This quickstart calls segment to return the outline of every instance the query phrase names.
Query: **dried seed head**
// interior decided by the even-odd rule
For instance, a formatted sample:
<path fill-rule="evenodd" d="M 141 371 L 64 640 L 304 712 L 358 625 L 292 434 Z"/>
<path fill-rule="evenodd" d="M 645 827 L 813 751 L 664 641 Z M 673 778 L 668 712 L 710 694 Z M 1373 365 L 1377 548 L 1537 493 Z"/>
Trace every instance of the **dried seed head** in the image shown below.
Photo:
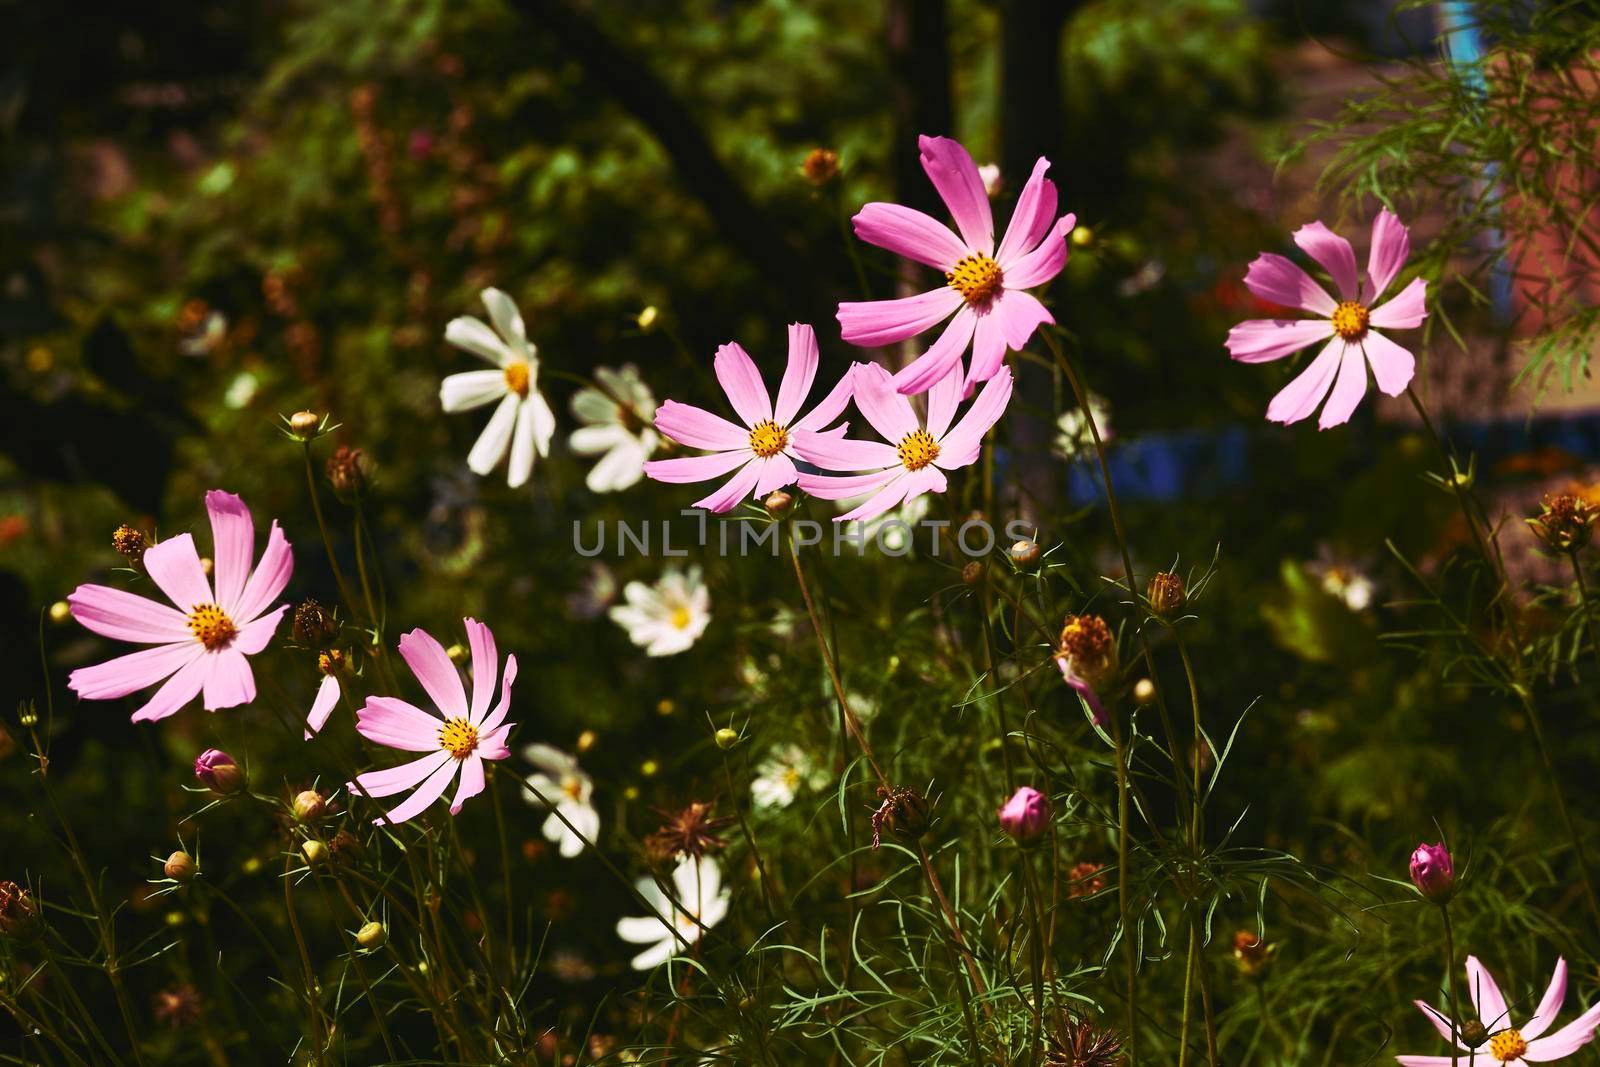
<path fill-rule="evenodd" d="M 1102 1029 L 1083 1019 L 1075 1020 L 1063 1012 L 1051 1036 L 1043 1063 L 1044 1067 L 1114 1067 L 1121 1062 L 1122 1036 L 1114 1030 Z"/>
<path fill-rule="evenodd" d="M 931 825 L 931 810 L 928 800 L 920 791 L 910 787 L 880 787 L 878 792 L 881 802 L 872 817 L 873 849 L 880 847 L 882 833 L 886 831 L 901 841 L 915 842 L 925 835 Z"/>
<path fill-rule="evenodd" d="M 839 174 L 839 157 L 837 152 L 827 148 L 819 147 L 811 150 L 806 156 L 801 169 L 803 175 L 808 182 L 815 186 L 821 187 L 832 181 Z"/>
<path fill-rule="evenodd" d="M 1582 496 L 1569 492 L 1544 497 L 1540 513 L 1526 521 L 1533 532 L 1551 551 L 1576 554 L 1589 544 L 1595 519 L 1600 518 L 1600 510 Z"/>
<path fill-rule="evenodd" d="M 347 866 L 354 864 L 359 858 L 363 850 L 360 840 L 353 834 L 346 830 L 340 830 L 328 841 L 329 849 L 335 862 Z"/>
<path fill-rule="evenodd" d="M 1103 866 L 1094 862 L 1083 861 L 1074 865 L 1068 872 L 1069 890 L 1069 897 L 1074 899 L 1094 895 L 1107 889 L 1107 882 L 1102 874 Z"/>
<path fill-rule="evenodd" d="M 370 465 L 361 449 L 341 445 L 328 460 L 326 466 L 328 479 L 336 494 L 345 499 L 351 499 L 361 494 L 366 487 Z"/>
<path fill-rule="evenodd" d="M 30 892 L 13 881 L 0 881 L 0 936 L 18 940 L 29 940 L 39 930 L 39 916 Z"/>
<path fill-rule="evenodd" d="M 117 527 L 112 536 L 113 548 L 132 563 L 139 563 L 147 546 L 144 533 L 126 523 Z"/>
<path fill-rule="evenodd" d="M 663 862 L 681 856 L 701 857 L 711 851 L 721 849 L 727 842 L 719 833 L 737 821 L 731 817 L 719 817 L 714 815 L 714 802 L 694 801 L 675 811 L 655 809 L 665 819 L 659 829 L 644 839 L 645 850 L 654 861 Z"/>
<path fill-rule="evenodd" d="M 292 625 L 292 633 L 296 642 L 310 648 L 321 648 L 337 633 L 337 621 L 332 612 L 314 599 L 308 598 L 295 608 Z"/>
<path fill-rule="evenodd" d="M 199 1022 L 202 1012 L 201 996 L 193 986 L 186 983 L 158 992 L 154 999 L 153 1012 L 156 1019 L 166 1026 L 176 1029 Z"/>

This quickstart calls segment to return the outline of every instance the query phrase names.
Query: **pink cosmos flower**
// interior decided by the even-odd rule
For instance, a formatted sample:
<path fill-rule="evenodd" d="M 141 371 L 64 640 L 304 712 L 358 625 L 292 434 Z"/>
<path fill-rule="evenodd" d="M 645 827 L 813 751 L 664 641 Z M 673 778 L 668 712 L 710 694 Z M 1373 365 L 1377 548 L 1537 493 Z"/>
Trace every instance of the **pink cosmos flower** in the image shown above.
<path fill-rule="evenodd" d="M 1012 392 L 1013 380 L 1009 368 L 1002 367 L 987 383 L 957 424 L 951 426 L 963 392 L 961 369 L 953 366 L 929 392 L 926 426 L 920 425 L 907 397 L 897 392 L 891 375 L 882 365 L 857 363 L 851 369 L 855 404 L 869 423 L 889 444 L 800 431 L 795 442 L 802 458 L 829 471 L 870 471 L 849 478 L 801 473 L 797 482 L 803 491 L 825 499 L 840 500 L 871 494 L 865 502 L 834 521 L 869 520 L 926 492 L 943 492 L 948 487 L 944 472 L 971 465 L 978 456 L 982 438 L 1004 413 Z"/>
<path fill-rule="evenodd" d="M 1413 354 L 1374 330 L 1417 328 L 1426 317 L 1426 282 L 1418 277 L 1385 304 L 1374 306 L 1404 266 L 1409 253 L 1409 231 L 1390 210 L 1383 209 L 1373 223 L 1366 284 L 1359 290 L 1356 260 L 1351 244 L 1318 221 L 1303 226 L 1293 235 L 1297 246 L 1329 272 L 1339 293 L 1338 301 L 1299 267 L 1283 256 L 1264 252 L 1249 266 L 1244 283 L 1256 297 L 1313 313 L 1318 318 L 1250 320 L 1231 328 L 1226 344 L 1232 358 L 1249 364 L 1276 360 L 1326 339 L 1328 343 L 1303 371 L 1270 402 L 1267 419 L 1287 424 L 1306 418 L 1326 399 L 1318 425 L 1323 429 L 1346 423 L 1366 392 L 1368 364 L 1381 392 L 1394 397 L 1405 391 L 1416 369 Z"/>
<path fill-rule="evenodd" d="M 469 618 L 464 620 L 472 659 L 472 696 L 470 706 L 459 674 L 441 643 L 420 628 L 401 637 L 398 650 L 440 713 L 436 715 L 398 698 L 369 696 L 357 719 L 357 731 L 369 740 L 398 750 L 428 753 L 412 762 L 359 775 L 346 789 L 375 799 L 417 787 L 410 797 L 376 822 L 401 823 L 421 813 L 439 798 L 460 772 L 460 783 L 449 809 L 454 816 L 465 801 L 485 788 L 484 760 L 503 760 L 510 755 L 505 742 L 514 724 L 504 722 L 509 711 L 511 689 L 517 670 L 515 655 L 507 655 L 498 704 L 490 711 L 499 664 L 494 636 L 488 627 Z"/>
<path fill-rule="evenodd" d="M 1469 992 L 1477 1017 L 1489 1034 L 1487 1049 L 1476 1054 L 1477 1061 L 1523 1067 L 1531 1063 L 1545 1063 L 1567 1058 L 1592 1041 L 1600 1021 L 1600 1004 L 1590 1008 L 1572 1022 L 1549 1036 L 1544 1036 L 1560 1010 L 1566 995 L 1567 967 L 1564 959 L 1558 959 L 1551 981 L 1529 1020 L 1518 1028 L 1510 1018 L 1506 1000 L 1492 976 L 1476 957 L 1470 955 L 1466 961 Z M 1454 1036 L 1458 1028 L 1450 1018 L 1419 999 L 1415 1003 L 1446 1041 L 1456 1040 L 1460 1063 L 1465 1064 L 1474 1056 L 1467 1045 Z M 1396 1056 L 1402 1067 L 1452 1067 L 1452 1056 Z"/>
<path fill-rule="evenodd" d="M 848 373 L 807 415 L 795 418 L 812 387 L 820 357 L 813 327 L 797 323 L 789 326 L 788 361 L 775 406 L 752 359 L 738 343 L 728 343 L 717 350 L 714 365 L 716 377 L 744 426 L 737 425 L 700 408 L 668 400 L 656 410 L 655 429 L 680 444 L 714 451 L 707 455 L 654 461 L 644 464 L 646 476 L 669 484 L 707 481 L 738 470 L 723 486 L 694 504 L 714 512 L 727 512 L 747 497 L 762 497 L 796 481 L 794 436 L 799 432 L 820 431 L 843 412 L 850 396 L 850 377 Z M 843 435 L 847 424 L 824 431 L 831 436 Z"/>
<path fill-rule="evenodd" d="M 200 693 L 207 711 L 251 703 L 257 691 L 247 657 L 263 650 L 289 605 L 267 606 L 281 593 L 293 571 L 292 549 L 275 520 L 258 566 L 254 567 L 254 524 L 248 509 L 237 495 L 214 489 L 205 496 L 214 541 L 214 588 L 202 565 L 191 534 L 185 533 L 167 539 L 145 551 L 142 562 L 151 580 L 177 608 L 112 587 L 82 584 L 68 599 L 73 617 L 92 632 L 114 639 L 153 646 L 70 674 L 69 685 L 82 699 L 113 700 L 165 680 L 164 684 L 132 716 L 133 721 L 153 721 L 172 715 Z"/>
<path fill-rule="evenodd" d="M 894 377 L 900 393 L 921 394 L 943 380 L 971 343 L 973 353 L 962 391 L 997 374 L 1007 349 L 1021 350 L 1040 324 L 1055 322 L 1048 309 L 1026 290 L 1049 282 L 1060 272 L 1069 254 L 1065 238 L 1076 223 L 1071 212 L 1056 219 L 1057 189 L 1044 175 L 1050 162 L 1041 156 L 1021 194 L 1004 237 L 996 250 L 992 215 L 984 181 L 966 148 L 952 138 L 919 137 L 921 163 L 955 221 L 960 236 L 926 213 L 892 203 L 870 202 L 854 218 L 855 232 L 861 239 L 944 272 L 946 286 L 902 299 L 840 304 L 837 314 L 845 341 L 867 348 L 898 343 L 950 319 L 934 345 Z"/>

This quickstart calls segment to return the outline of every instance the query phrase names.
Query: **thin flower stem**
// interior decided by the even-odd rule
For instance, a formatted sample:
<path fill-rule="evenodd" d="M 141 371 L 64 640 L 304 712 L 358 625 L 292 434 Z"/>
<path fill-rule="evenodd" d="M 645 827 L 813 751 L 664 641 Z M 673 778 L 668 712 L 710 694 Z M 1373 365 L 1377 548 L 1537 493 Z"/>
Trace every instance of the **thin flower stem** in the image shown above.
<path fill-rule="evenodd" d="M 1187 1067 L 1189 1046 L 1189 1036 L 1192 1002 L 1192 989 L 1196 963 L 1198 935 L 1198 926 L 1191 921 L 1187 945 L 1179 1038 L 1179 1050 L 1178 1067 Z"/>
<path fill-rule="evenodd" d="M 1204 822 L 1204 793 L 1202 789 L 1203 746 L 1207 745 L 1202 727 L 1196 676 L 1186 640 L 1180 627 L 1172 626 L 1188 685 L 1193 721 L 1192 774 L 1192 817 L 1189 829 L 1189 848 L 1197 871 L 1202 857 Z M 1203 1016 L 1207 1042 L 1209 1067 L 1218 1067 L 1218 1045 L 1215 1021 L 1211 1009 L 1207 963 L 1199 942 L 1200 908 L 1198 880 L 1192 900 L 1190 951 L 1191 966 L 1198 968 L 1201 981 Z M 1189 976 L 1186 972 L 1184 1018 L 1189 1018 Z"/>
<path fill-rule="evenodd" d="M 1113 741 L 1118 799 L 1117 813 L 1118 827 L 1118 910 L 1125 970 L 1126 1032 L 1125 1050 L 1130 1067 L 1137 1063 L 1137 1043 L 1135 1026 L 1137 1015 L 1137 949 L 1129 922 L 1129 787 L 1127 761 L 1120 720 L 1114 713 L 1109 718 Z"/>
<path fill-rule="evenodd" d="M 361 961 L 358 947 L 342 925 L 335 923 L 351 963 L 371 1010 L 390 1061 L 399 1058 L 383 1011 L 376 998 L 375 993 Z M 332 899 L 321 879 L 316 879 L 318 890 L 330 912 L 334 910 L 332 906 Z"/>
<path fill-rule="evenodd" d="M 1032 1033 L 1030 1043 L 1029 1064 L 1039 1064 L 1043 1046 L 1042 1037 L 1044 1004 L 1044 972 L 1046 945 L 1043 934 L 1044 922 L 1039 889 L 1036 883 L 1032 862 L 1032 849 L 1024 848 L 1019 851 L 1021 873 L 1028 899 L 1032 930 L 1031 955 L 1033 991 Z"/>
<path fill-rule="evenodd" d="M 988 674 L 999 719 L 1001 749 L 1003 760 L 1006 790 L 1008 795 L 1016 788 L 1015 773 L 1010 748 L 1010 733 L 1004 696 L 1004 687 L 999 676 L 991 616 L 992 605 L 991 594 L 991 579 L 986 566 L 981 585 L 980 612 L 987 660 Z"/>
<path fill-rule="evenodd" d="M 1452 1022 L 1451 1049 L 1451 1059 L 1452 1067 L 1457 1067 L 1459 1059 L 1459 1035 L 1462 1022 L 1457 995 L 1455 976 L 1455 957 L 1453 945 L 1453 932 L 1449 913 L 1448 900 L 1439 903 L 1443 926 L 1446 961 L 1446 986 Z"/>
<path fill-rule="evenodd" d="M 283 877 L 285 909 L 299 954 L 311 1022 L 312 1062 L 318 1064 L 324 1063 L 327 1027 L 322 1015 L 315 973 L 293 901 L 292 885 L 293 855 L 288 853 L 285 858 L 285 869 Z"/>
<path fill-rule="evenodd" d="M 488 785 L 493 805 L 501 863 L 502 886 L 505 914 L 505 937 L 510 950 L 510 963 L 513 974 L 516 966 L 514 897 L 512 891 L 511 861 L 502 801 L 497 783 L 498 779 L 498 768 L 493 768 Z"/>
<path fill-rule="evenodd" d="M 1600 929 L 1600 900 L 1597 896 L 1593 875 L 1584 844 L 1569 810 L 1546 740 L 1540 713 L 1527 690 L 1519 685 L 1516 690 L 1529 720 L 1558 810 L 1571 841 L 1582 878 L 1587 903 L 1596 926 Z"/>
<path fill-rule="evenodd" d="M 45 1018 L 32 1016 L 21 1004 L 0 989 L 0 1003 L 17 1023 L 19 1032 L 27 1034 L 41 1034 L 49 1038 L 70 1061 L 89 1067 L 88 1062 L 68 1045 L 63 1037 L 58 1034 Z"/>
<path fill-rule="evenodd" d="M 308 440 L 303 446 L 303 454 L 308 492 L 327 558 L 342 601 L 353 611 L 356 603 L 350 592 L 348 584 L 335 554 L 321 504 L 311 457 L 311 444 Z"/>
<path fill-rule="evenodd" d="M 730 802 L 733 806 L 737 820 L 757 868 L 763 901 L 769 920 L 775 922 L 777 913 L 771 896 L 770 878 L 754 834 L 748 822 L 743 805 L 732 799 L 739 795 L 735 788 L 733 779 L 726 752 L 719 750 L 729 793 Z"/>
<path fill-rule="evenodd" d="M 1600 667 L 1600 631 L 1597 627 L 1587 588 L 1587 583 L 1577 552 L 1568 553 L 1576 581 L 1581 610 L 1584 617 L 1597 667 Z"/>

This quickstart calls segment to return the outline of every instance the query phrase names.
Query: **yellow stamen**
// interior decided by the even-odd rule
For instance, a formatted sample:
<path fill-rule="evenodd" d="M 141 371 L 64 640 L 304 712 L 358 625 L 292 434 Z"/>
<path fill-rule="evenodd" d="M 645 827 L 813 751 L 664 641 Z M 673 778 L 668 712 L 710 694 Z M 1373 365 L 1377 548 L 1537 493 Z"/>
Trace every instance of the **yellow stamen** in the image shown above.
<path fill-rule="evenodd" d="M 531 375 L 529 365 L 525 362 L 517 361 L 505 365 L 504 374 L 508 390 L 522 397 L 526 397 L 529 391 Z"/>
<path fill-rule="evenodd" d="M 954 268 L 946 273 L 947 283 L 963 295 L 969 304 L 981 304 L 990 299 L 1001 287 L 1002 273 L 998 263 L 990 257 L 979 253 L 973 253 L 964 257 L 955 264 Z"/>
<path fill-rule="evenodd" d="M 1509 1062 L 1520 1058 L 1528 1051 L 1528 1045 L 1518 1029 L 1508 1029 L 1493 1035 L 1490 1040 L 1490 1053 L 1501 1062 Z"/>
<path fill-rule="evenodd" d="M 786 447 L 788 439 L 786 430 L 771 420 L 762 420 L 750 431 L 749 438 L 751 447 L 757 456 L 767 458 L 778 454 Z"/>
<path fill-rule="evenodd" d="M 226 614 L 214 604 L 201 604 L 194 607 L 186 623 L 196 639 L 202 643 L 207 650 L 213 650 L 228 643 L 237 633 L 236 627 Z"/>
<path fill-rule="evenodd" d="M 566 776 L 560 784 L 561 791 L 574 802 L 582 802 L 582 781 L 575 776 Z"/>
<path fill-rule="evenodd" d="M 328 649 L 319 654 L 319 670 L 326 675 L 333 675 L 341 671 L 345 665 L 345 656 L 343 651 L 339 649 Z"/>
<path fill-rule="evenodd" d="M 671 618 L 671 622 L 674 628 L 681 630 L 687 629 L 691 622 L 691 614 L 688 608 L 684 606 L 677 606 L 672 611 Z"/>
<path fill-rule="evenodd" d="M 441 747 L 457 760 L 465 759 L 476 748 L 479 738 L 477 728 L 466 719 L 458 717 L 447 721 L 439 730 L 439 740 Z"/>
<path fill-rule="evenodd" d="M 1347 341 L 1355 341 L 1360 339 L 1366 334 L 1369 323 L 1369 310 L 1363 305 L 1353 301 L 1343 301 L 1337 305 L 1331 317 L 1333 328 L 1338 335 Z"/>
<path fill-rule="evenodd" d="M 935 460 L 941 452 L 937 443 L 925 430 L 919 429 L 907 435 L 897 446 L 897 452 L 902 463 L 909 471 L 916 471 L 924 468 Z"/>

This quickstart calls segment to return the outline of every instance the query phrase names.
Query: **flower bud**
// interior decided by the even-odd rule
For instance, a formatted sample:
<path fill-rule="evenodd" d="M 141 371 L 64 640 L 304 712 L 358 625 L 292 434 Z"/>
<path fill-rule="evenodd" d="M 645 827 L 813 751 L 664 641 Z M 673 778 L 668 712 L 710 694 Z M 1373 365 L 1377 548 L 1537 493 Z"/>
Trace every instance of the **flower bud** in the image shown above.
<path fill-rule="evenodd" d="M 195 759 L 195 778 L 217 795 L 231 795 L 243 791 L 246 783 L 245 774 L 230 755 L 218 749 L 208 749 Z"/>
<path fill-rule="evenodd" d="M 968 586 L 976 586 L 983 578 L 983 564 L 977 560 L 972 560 L 965 565 L 961 573 L 961 581 Z"/>
<path fill-rule="evenodd" d="M 872 816 L 873 848 L 877 849 L 881 843 L 881 835 L 885 830 L 898 839 L 907 842 L 919 841 L 931 826 L 931 814 L 929 802 L 918 790 L 908 787 L 889 788 L 880 786 L 878 792 L 882 802 Z"/>
<path fill-rule="evenodd" d="M 820 187 L 832 181 L 839 174 L 839 158 L 837 152 L 826 148 L 818 147 L 810 151 L 802 164 L 801 173 L 810 184 Z"/>
<path fill-rule="evenodd" d="M 598 740 L 598 735 L 593 729 L 587 729 L 580 732 L 575 745 L 576 751 L 580 754 L 586 753 L 594 747 Z"/>
<path fill-rule="evenodd" d="M 58 624 L 63 624 L 71 618 L 71 606 L 66 600 L 53 602 L 49 607 L 49 616 L 52 622 Z"/>
<path fill-rule="evenodd" d="M 1093 240 L 1094 234 L 1090 226 L 1084 225 L 1077 225 L 1072 231 L 1070 239 L 1072 244 L 1076 247 L 1087 247 Z"/>
<path fill-rule="evenodd" d="M 387 939 L 387 930 L 381 922 L 371 921 L 362 926 L 356 935 L 356 941 L 363 949 L 374 950 L 383 946 Z"/>
<path fill-rule="evenodd" d="M 303 823 L 318 821 L 326 811 L 326 799 L 321 793 L 315 790 L 304 790 L 296 795 L 293 800 L 292 807 L 296 819 Z"/>
<path fill-rule="evenodd" d="M 1255 978 L 1261 976 L 1270 965 L 1276 946 L 1269 946 L 1252 931 L 1242 929 L 1235 932 L 1232 939 L 1232 953 L 1241 973 L 1247 978 Z"/>
<path fill-rule="evenodd" d="M 1066 617 L 1060 637 L 1060 655 L 1066 659 L 1075 673 L 1096 690 L 1101 690 L 1114 681 L 1119 670 L 1119 661 L 1115 639 L 1109 627 L 1101 617 L 1096 615 L 1076 615 Z"/>
<path fill-rule="evenodd" d="M 337 622 L 332 612 L 315 600 L 308 598 L 295 608 L 292 624 L 292 634 L 296 642 L 309 648 L 320 648 L 333 638 L 337 631 Z"/>
<path fill-rule="evenodd" d="M 1533 533 L 1552 551 L 1576 554 L 1589 544 L 1595 519 L 1600 518 L 1600 510 L 1576 493 L 1564 493 L 1557 495 L 1545 495 L 1539 515 L 1526 520 Z"/>
<path fill-rule="evenodd" d="M 1147 591 L 1147 597 L 1151 611 L 1160 618 L 1170 619 L 1179 614 L 1185 605 L 1186 593 L 1184 582 L 1178 575 L 1168 572 L 1159 572 L 1150 579 Z"/>
<path fill-rule="evenodd" d="M 290 416 L 288 422 L 291 434 L 303 441 L 308 441 L 314 438 L 321 421 L 320 417 L 315 413 L 308 410 L 301 410 Z"/>
<path fill-rule="evenodd" d="M 329 849 L 335 862 L 344 865 L 353 865 L 359 858 L 363 849 L 360 840 L 347 830 L 339 830 L 329 841 Z"/>
<path fill-rule="evenodd" d="M 316 840 L 308 840 L 301 845 L 301 853 L 306 863 L 310 866 L 317 866 L 326 862 L 329 857 L 329 849 L 323 842 Z"/>
<path fill-rule="evenodd" d="M 1474 1019 L 1461 1024 L 1459 1028 L 1459 1034 L 1462 1044 L 1472 1051 L 1479 1048 L 1490 1040 L 1490 1035 L 1488 1029 L 1481 1021 Z"/>
<path fill-rule="evenodd" d="M 1052 806 L 1048 796 L 1030 787 L 1024 786 L 1019 788 L 999 811 L 999 821 L 1002 829 L 1020 843 L 1027 844 L 1036 840 L 1051 826 Z"/>
<path fill-rule="evenodd" d="M 132 563 L 139 563 L 147 546 L 143 532 L 127 524 L 122 524 L 117 527 L 112 536 L 113 549 Z"/>
<path fill-rule="evenodd" d="M 726 727 L 716 730 L 715 740 L 718 747 L 723 750 L 732 749 L 739 741 L 739 733 L 731 728 Z"/>
<path fill-rule="evenodd" d="M 13 881 L 0 881 L 0 936 L 21 941 L 29 940 L 40 930 L 39 915 L 30 892 Z"/>
<path fill-rule="evenodd" d="M 1410 877 L 1423 897 L 1438 904 L 1449 900 L 1455 886 L 1455 875 L 1452 858 L 1443 843 L 1432 845 L 1421 842 L 1414 851 L 1410 859 Z"/>
<path fill-rule="evenodd" d="M 1015 542 L 1010 550 L 1010 559 L 1017 568 L 1025 570 L 1031 569 L 1037 565 L 1042 556 L 1042 550 L 1036 541 L 1026 539 Z"/>
<path fill-rule="evenodd" d="M 764 501 L 764 506 L 769 515 L 774 518 L 781 518 L 787 515 L 793 506 L 793 499 L 792 495 L 782 490 L 776 490 L 767 496 Z"/>
<path fill-rule="evenodd" d="M 326 465 L 327 477 L 335 492 L 341 499 L 352 499 L 364 491 L 367 484 L 369 465 L 362 450 L 341 445 L 328 460 Z"/>
<path fill-rule="evenodd" d="M 640 330 L 648 333 L 656 323 L 659 317 L 659 311 L 653 304 L 642 309 L 638 314 L 635 320 Z"/>
<path fill-rule="evenodd" d="M 164 872 L 167 877 L 179 882 L 188 882 L 195 876 L 198 871 L 197 863 L 190 854 L 182 850 L 178 850 L 171 853 L 164 863 Z"/>
<path fill-rule="evenodd" d="M 1149 705 L 1154 703 L 1156 696 L 1156 691 L 1153 681 L 1148 678 L 1141 678 L 1135 684 L 1132 691 L 1132 695 L 1135 702 L 1141 705 Z"/>

